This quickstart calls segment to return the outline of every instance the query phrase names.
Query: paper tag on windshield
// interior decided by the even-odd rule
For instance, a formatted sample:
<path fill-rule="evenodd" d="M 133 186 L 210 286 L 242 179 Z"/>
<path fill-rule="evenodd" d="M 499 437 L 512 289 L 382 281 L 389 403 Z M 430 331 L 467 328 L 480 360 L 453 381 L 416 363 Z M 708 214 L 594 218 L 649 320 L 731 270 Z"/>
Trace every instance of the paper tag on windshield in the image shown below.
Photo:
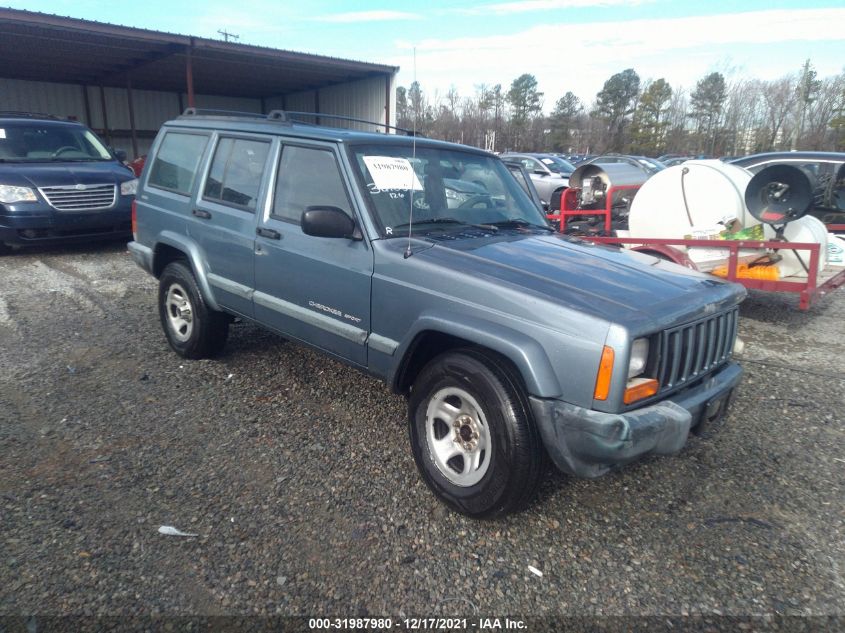
<path fill-rule="evenodd" d="M 397 189 L 402 190 L 424 190 L 409 160 L 401 157 L 365 156 L 364 161 L 368 168 L 374 183 L 378 189 L 383 190 Z"/>
<path fill-rule="evenodd" d="M 6 134 L 5 129 L 0 128 L 0 139 L 4 139 L 6 138 Z"/>

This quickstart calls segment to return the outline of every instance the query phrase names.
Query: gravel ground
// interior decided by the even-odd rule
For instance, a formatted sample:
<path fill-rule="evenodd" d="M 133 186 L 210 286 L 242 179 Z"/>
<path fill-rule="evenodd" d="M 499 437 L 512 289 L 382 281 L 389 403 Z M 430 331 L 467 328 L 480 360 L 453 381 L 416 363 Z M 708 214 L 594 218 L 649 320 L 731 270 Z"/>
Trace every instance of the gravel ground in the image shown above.
<path fill-rule="evenodd" d="M 165 614 L 434 615 L 842 614 L 845 607 L 845 484 L 845 344 L 842 339 L 845 290 L 833 294 L 808 313 L 799 313 L 795 295 L 753 294 L 743 306 L 741 323 L 746 377 L 726 425 L 710 438 L 692 438 L 680 456 L 645 460 L 594 482 L 549 473 L 536 503 L 525 513 L 495 522 L 475 522 L 444 510 L 418 477 L 408 445 L 404 401 L 375 380 L 250 325 L 235 324 L 225 356 L 215 361 L 186 362 L 170 351 L 159 328 L 155 305 L 156 281 L 136 267 L 122 245 L 24 251 L 0 259 L 0 613 L 119 615 Z M 198 534 L 195 539 L 159 535 L 161 524 Z"/>

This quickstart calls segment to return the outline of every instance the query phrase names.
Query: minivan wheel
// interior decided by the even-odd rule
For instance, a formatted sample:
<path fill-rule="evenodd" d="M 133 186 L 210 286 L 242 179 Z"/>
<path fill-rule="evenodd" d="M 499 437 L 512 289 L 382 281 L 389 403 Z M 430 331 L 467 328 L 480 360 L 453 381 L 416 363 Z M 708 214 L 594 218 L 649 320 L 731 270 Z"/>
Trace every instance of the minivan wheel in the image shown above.
<path fill-rule="evenodd" d="M 418 468 L 425 482 L 440 500 L 459 512 L 475 518 L 493 518 L 524 508 L 533 498 L 546 467 L 546 453 L 529 408 L 526 394 L 516 373 L 504 360 L 494 354 L 474 349 L 464 349 L 443 354 L 428 363 L 416 379 L 409 400 L 409 421 L 412 450 Z"/>
<path fill-rule="evenodd" d="M 200 292 L 193 273 L 186 263 L 178 261 L 167 265 L 160 276 L 158 300 L 161 324 L 170 346 L 181 356 L 192 359 L 212 357 L 220 353 L 225 345 L 227 337 L 230 318 L 226 315 L 208 308 Z"/>

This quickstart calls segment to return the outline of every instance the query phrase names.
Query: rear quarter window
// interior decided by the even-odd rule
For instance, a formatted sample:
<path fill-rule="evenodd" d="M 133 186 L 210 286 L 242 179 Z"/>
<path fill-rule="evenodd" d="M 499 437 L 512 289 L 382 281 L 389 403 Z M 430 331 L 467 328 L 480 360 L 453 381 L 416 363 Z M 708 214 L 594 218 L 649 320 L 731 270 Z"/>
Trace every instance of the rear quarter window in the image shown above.
<path fill-rule="evenodd" d="M 167 132 L 159 147 L 150 170 L 148 185 L 186 195 L 190 195 L 196 177 L 199 164 L 208 142 L 208 136 L 199 134 L 172 132 Z"/>

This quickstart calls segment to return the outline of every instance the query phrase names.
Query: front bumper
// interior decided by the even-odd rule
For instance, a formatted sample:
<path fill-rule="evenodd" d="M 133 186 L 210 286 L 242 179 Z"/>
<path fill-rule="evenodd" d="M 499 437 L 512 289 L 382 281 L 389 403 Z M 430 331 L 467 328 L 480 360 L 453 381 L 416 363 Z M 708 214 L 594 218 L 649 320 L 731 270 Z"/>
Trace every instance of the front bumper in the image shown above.
<path fill-rule="evenodd" d="M 48 208 L 4 213 L 0 211 L 0 243 L 20 245 L 80 241 L 131 236 L 131 198 L 121 197 L 116 207 L 110 210 L 86 212 L 61 212 Z"/>
<path fill-rule="evenodd" d="M 673 454 L 679 452 L 686 442 L 690 429 L 698 424 L 706 416 L 708 408 L 718 407 L 717 415 L 724 414 L 733 390 L 741 380 L 742 368 L 732 361 L 704 379 L 701 383 L 679 392 L 656 404 L 625 413 L 611 414 L 586 409 L 562 401 L 530 397 L 533 412 L 549 455 L 560 470 L 575 476 L 593 478 L 603 475 L 612 468 L 629 462 L 647 454 Z"/>

